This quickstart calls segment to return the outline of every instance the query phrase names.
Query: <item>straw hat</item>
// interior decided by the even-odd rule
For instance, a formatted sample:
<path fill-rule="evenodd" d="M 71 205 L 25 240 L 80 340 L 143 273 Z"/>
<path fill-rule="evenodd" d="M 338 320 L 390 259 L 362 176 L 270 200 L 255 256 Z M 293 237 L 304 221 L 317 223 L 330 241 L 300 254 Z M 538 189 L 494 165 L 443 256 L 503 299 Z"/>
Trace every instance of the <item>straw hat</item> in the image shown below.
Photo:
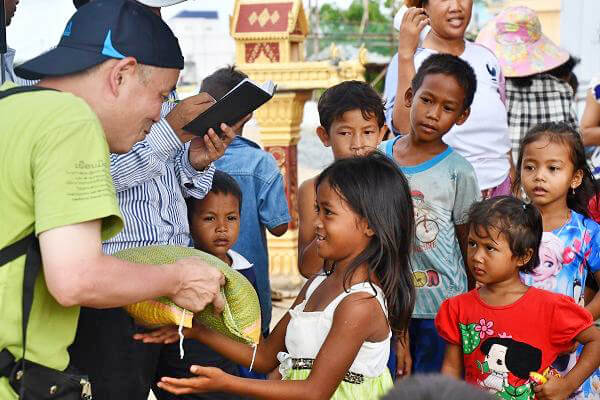
<path fill-rule="evenodd" d="M 499 14 L 482 29 L 477 38 L 476 42 L 485 46 L 494 52 L 500 63 L 503 73 L 507 77 L 524 77 L 551 70 L 565 63 L 569 58 L 569 53 L 555 44 L 542 32 L 540 20 L 532 9 L 520 6 L 507 8 Z"/>

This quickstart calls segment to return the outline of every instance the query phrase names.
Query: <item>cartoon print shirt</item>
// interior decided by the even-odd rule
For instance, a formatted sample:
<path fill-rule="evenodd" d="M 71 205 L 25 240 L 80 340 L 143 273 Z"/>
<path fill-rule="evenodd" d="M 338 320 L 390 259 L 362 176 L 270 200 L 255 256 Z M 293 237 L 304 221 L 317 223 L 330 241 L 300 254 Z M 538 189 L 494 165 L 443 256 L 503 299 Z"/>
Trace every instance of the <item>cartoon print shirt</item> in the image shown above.
<path fill-rule="evenodd" d="M 479 386 L 503 399 L 533 399 L 533 391 L 529 375 L 533 371 L 541 373 L 555 360 L 558 355 L 571 347 L 576 336 L 593 324 L 592 316 L 588 311 L 578 305 L 569 297 L 530 287 L 527 292 L 513 304 L 499 307 L 487 305 L 480 297 L 477 289 L 444 301 L 435 320 L 436 329 L 443 339 L 462 348 L 465 373 L 465 381 Z"/>
<path fill-rule="evenodd" d="M 531 274 L 521 274 L 521 278 L 525 284 L 572 297 L 580 305 L 584 305 L 584 295 L 585 281 L 588 273 L 596 273 L 600 268 L 600 225 L 593 221 L 574 211 L 571 211 L 571 216 L 565 225 L 550 232 L 544 232 L 539 251 L 540 263 Z M 570 398 L 574 399 L 600 398 L 600 369 L 597 369 Z M 562 375 L 566 374 L 576 363 L 581 353 L 583 346 L 579 346 L 577 350 L 569 355 L 560 357 L 553 363 L 553 367 Z"/>
<path fill-rule="evenodd" d="M 583 290 L 588 272 L 594 273 L 600 270 L 600 225 L 578 213 L 571 210 L 570 218 L 565 225 L 550 232 L 544 232 L 539 250 L 540 264 L 529 274 L 521 273 L 521 279 L 525 284 L 572 297 L 579 304 L 583 304 Z"/>
<path fill-rule="evenodd" d="M 473 203 L 479 200 L 481 196 L 473 166 L 449 146 L 445 151 L 421 164 L 413 166 L 398 166 L 409 181 L 415 218 L 415 230 L 414 245 L 411 260 L 414 281 L 417 291 L 415 306 L 412 314 L 413 318 L 434 319 L 439 307 L 444 300 L 467 291 L 467 279 L 463 260 L 454 225 L 466 224 L 468 212 Z M 382 142 L 378 148 L 393 160 L 393 146 L 400 137 Z"/>

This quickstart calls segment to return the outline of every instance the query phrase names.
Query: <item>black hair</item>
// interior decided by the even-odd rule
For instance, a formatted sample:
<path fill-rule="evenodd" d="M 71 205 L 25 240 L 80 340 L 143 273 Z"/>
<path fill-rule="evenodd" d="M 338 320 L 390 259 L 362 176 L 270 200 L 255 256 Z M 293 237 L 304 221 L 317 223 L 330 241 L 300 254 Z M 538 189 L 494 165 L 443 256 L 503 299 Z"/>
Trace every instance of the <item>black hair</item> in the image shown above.
<path fill-rule="evenodd" d="M 329 88 L 322 94 L 318 102 L 318 108 L 320 124 L 328 133 L 332 123 L 346 112 L 354 110 L 360 110 L 364 119 L 376 118 L 379 128 L 383 127 L 385 121 L 384 104 L 381 98 L 373 88 L 368 83 L 352 80 L 350 81 L 345 81 Z"/>
<path fill-rule="evenodd" d="M 353 260 L 344 276 L 344 289 L 354 273 L 361 264 L 366 263 L 369 270 L 368 282 L 373 285 L 371 278 L 372 274 L 376 276 L 387 300 L 389 324 L 394 332 L 398 333 L 406 331 L 415 301 L 415 291 L 409 257 L 412 249 L 414 226 L 414 217 L 409 185 L 404 175 L 388 157 L 376 151 L 368 156 L 337 160 L 324 170 L 317 178 L 315 188 L 325 182 L 344 200 L 354 213 L 366 220 L 374 235 L 366 248 Z"/>
<path fill-rule="evenodd" d="M 204 79 L 201 84 L 200 92 L 205 92 L 211 95 L 216 100 L 220 99 L 242 81 L 248 77 L 246 74 L 238 70 L 233 65 L 219 69 Z"/>
<path fill-rule="evenodd" d="M 90 1 L 88 0 L 73 0 L 73 3 L 76 9 L 78 9 L 82 6 L 88 3 Z"/>
<path fill-rule="evenodd" d="M 441 399 L 448 400 L 494 400 L 496 397 L 479 389 L 468 383 L 439 374 L 419 374 L 397 381 L 395 387 L 381 400 L 437 400 Z"/>
<path fill-rule="evenodd" d="M 530 87 L 533 83 L 533 78 L 540 75 L 547 74 L 564 81 L 569 83 L 569 79 L 572 79 L 571 76 L 575 67 L 579 64 L 581 60 L 577 57 L 570 55 L 566 62 L 548 71 L 543 72 L 523 77 L 513 77 L 509 78 L 514 85 L 518 87 L 525 88 Z"/>
<path fill-rule="evenodd" d="M 513 190 L 516 191 L 520 189 L 521 183 L 521 170 L 523 159 L 524 150 L 526 146 L 542 138 L 547 139 L 549 143 L 555 143 L 568 145 L 569 151 L 569 158 L 574 167 L 574 171 L 581 170 L 583 174 L 582 184 L 573 191 L 569 190 L 567 194 L 567 204 L 568 208 L 589 218 L 588 202 L 597 192 L 596 182 L 594 177 L 587 162 L 583 143 L 580 135 L 576 128 L 565 122 L 546 122 L 534 126 L 522 139 L 520 144 L 516 170 L 516 178 L 513 184 Z"/>
<path fill-rule="evenodd" d="M 241 213 L 243 195 L 240 187 L 236 180 L 228 174 L 219 170 L 215 170 L 212 182 L 212 186 L 209 193 L 221 194 L 226 195 L 231 195 L 238 199 L 239 211 Z M 188 211 L 188 217 L 191 217 L 194 211 L 194 202 L 203 201 L 192 197 L 186 199 Z"/>
<path fill-rule="evenodd" d="M 506 237 L 512 255 L 519 258 L 527 256 L 529 250 L 533 251 L 530 260 L 519 269 L 523 272 L 531 272 L 539 263 L 539 256 L 538 252 L 542 237 L 543 227 L 541 215 L 536 207 L 512 196 L 500 196 L 478 202 L 473 204 L 469 212 L 468 223 L 469 228 L 473 228 L 479 237 L 489 237 L 491 227 L 495 229 Z"/>
<path fill-rule="evenodd" d="M 505 359 L 507 369 L 514 375 L 522 379 L 528 379 L 530 372 L 539 370 L 541 366 L 542 354 L 541 350 L 526 343 L 517 341 L 510 338 L 493 337 L 486 340 L 482 343 L 480 349 L 483 354 L 487 356 L 492 346 L 496 344 L 507 348 Z"/>
<path fill-rule="evenodd" d="M 472 104 L 477 87 L 477 79 L 473 68 L 465 61 L 460 58 L 453 55 L 440 53 L 434 54 L 425 59 L 414 76 L 411 83 L 411 87 L 413 95 L 418 91 L 427 75 L 436 74 L 441 74 L 454 77 L 459 86 L 463 88 L 465 96 L 463 103 L 463 110 L 468 109 Z"/>

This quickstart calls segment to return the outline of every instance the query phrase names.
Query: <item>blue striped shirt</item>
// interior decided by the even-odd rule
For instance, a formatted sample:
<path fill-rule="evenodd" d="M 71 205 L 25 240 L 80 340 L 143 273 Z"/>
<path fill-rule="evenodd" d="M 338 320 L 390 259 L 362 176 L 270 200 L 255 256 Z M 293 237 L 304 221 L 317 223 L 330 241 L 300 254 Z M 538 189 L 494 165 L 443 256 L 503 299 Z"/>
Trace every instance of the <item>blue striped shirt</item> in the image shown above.
<path fill-rule="evenodd" d="M 161 112 L 162 119 L 153 125 L 148 136 L 142 141 L 135 144 L 129 153 L 119 155 L 111 154 L 110 159 L 111 163 L 110 167 L 120 207 L 125 223 L 123 231 L 103 244 L 104 253 L 111 254 L 127 248 L 151 245 L 169 245 L 192 246 L 189 226 L 187 218 L 186 197 L 203 198 L 211 188 L 214 169 L 212 163 L 205 171 L 196 171 L 191 165 L 188 158 L 189 143 L 183 144 L 164 118 L 176 104 L 169 102 L 164 102 Z"/>

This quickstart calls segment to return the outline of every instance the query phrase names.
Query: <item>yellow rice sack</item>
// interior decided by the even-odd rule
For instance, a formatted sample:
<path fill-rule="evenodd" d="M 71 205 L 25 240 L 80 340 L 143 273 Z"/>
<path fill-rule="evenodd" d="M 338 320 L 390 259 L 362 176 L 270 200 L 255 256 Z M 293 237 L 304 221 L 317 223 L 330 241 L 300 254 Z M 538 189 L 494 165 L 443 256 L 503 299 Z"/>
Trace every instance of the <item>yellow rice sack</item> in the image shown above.
<path fill-rule="evenodd" d="M 126 261 L 147 264 L 170 264 L 181 258 L 195 256 L 217 268 L 223 273 L 226 279 L 226 285 L 220 290 L 225 300 L 225 308 L 221 314 L 215 315 L 212 304 L 202 311 L 195 315 L 190 311 L 177 306 L 169 299 L 164 297 L 137 303 L 124 307 L 135 320 L 144 325 L 155 327 L 167 325 L 179 325 L 183 318 L 183 327 L 192 327 L 192 318 L 196 318 L 203 324 L 243 343 L 252 344 L 258 343 L 261 331 L 260 307 L 258 297 L 251 283 L 241 274 L 214 256 L 192 248 L 162 245 L 127 249 L 113 255 L 118 258 Z"/>

